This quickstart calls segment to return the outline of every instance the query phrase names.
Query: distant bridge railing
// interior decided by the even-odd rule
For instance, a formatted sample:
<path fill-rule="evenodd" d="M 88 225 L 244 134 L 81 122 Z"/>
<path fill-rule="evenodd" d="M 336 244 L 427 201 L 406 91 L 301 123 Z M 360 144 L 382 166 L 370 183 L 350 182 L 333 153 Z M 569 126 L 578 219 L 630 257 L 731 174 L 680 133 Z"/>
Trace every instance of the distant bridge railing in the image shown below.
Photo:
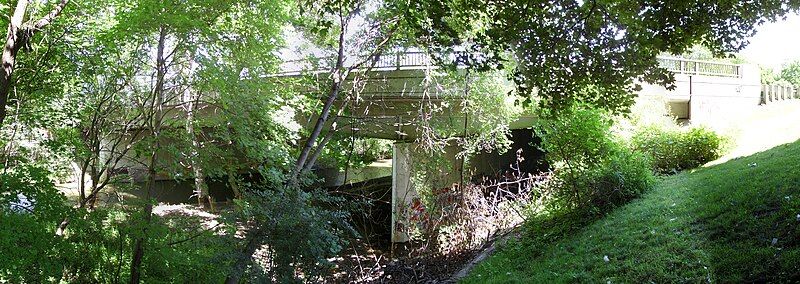
<path fill-rule="evenodd" d="M 788 85 L 762 85 L 761 90 L 761 104 L 766 104 L 779 101 L 789 100 L 796 99 L 800 98 L 800 94 L 798 94 L 798 90 L 794 86 Z"/>
<path fill-rule="evenodd" d="M 667 70 L 676 74 L 701 75 L 707 76 L 730 77 L 741 77 L 741 66 L 736 64 L 699 60 L 688 59 L 675 57 L 664 57 L 660 56 L 658 59 L 659 65 Z M 409 51 L 384 54 L 371 59 L 373 70 L 391 71 L 389 70 L 416 70 L 423 69 L 435 64 L 431 58 L 427 53 L 419 51 Z M 306 59 L 285 61 L 281 65 L 281 70 L 280 75 L 293 75 L 300 74 L 304 72 L 319 73 L 329 72 L 334 61 L 332 57 L 322 57 L 324 58 Z M 461 53 L 457 52 L 444 57 L 446 60 L 455 61 Z"/>
<path fill-rule="evenodd" d="M 418 70 L 426 68 L 434 63 L 427 53 L 418 51 L 409 51 L 407 52 L 398 52 L 379 55 L 368 60 L 367 64 L 374 70 L 382 71 L 399 70 Z M 303 72 L 318 73 L 329 72 L 333 67 L 334 57 L 319 57 L 321 58 L 290 60 L 285 61 L 281 64 L 280 75 L 292 75 L 299 74 Z M 454 61 L 459 52 L 446 57 Z M 348 65 L 349 61 L 344 64 Z"/>
<path fill-rule="evenodd" d="M 661 67 L 676 74 L 698 75 L 727 77 L 741 77 L 741 65 L 701 60 L 696 60 L 673 57 L 658 57 L 658 60 Z"/>

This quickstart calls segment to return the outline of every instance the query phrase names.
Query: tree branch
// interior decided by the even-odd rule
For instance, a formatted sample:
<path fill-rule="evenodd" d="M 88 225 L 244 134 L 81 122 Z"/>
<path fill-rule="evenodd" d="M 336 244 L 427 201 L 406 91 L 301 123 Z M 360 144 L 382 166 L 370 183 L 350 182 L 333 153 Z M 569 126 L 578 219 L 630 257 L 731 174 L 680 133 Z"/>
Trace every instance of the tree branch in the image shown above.
<path fill-rule="evenodd" d="M 34 23 L 30 28 L 36 31 L 40 30 L 51 23 L 58 16 L 59 16 L 69 1 L 67 0 L 61 0 L 59 4 L 45 16 Z M 19 0 L 20 2 L 27 1 L 23 0 Z"/>

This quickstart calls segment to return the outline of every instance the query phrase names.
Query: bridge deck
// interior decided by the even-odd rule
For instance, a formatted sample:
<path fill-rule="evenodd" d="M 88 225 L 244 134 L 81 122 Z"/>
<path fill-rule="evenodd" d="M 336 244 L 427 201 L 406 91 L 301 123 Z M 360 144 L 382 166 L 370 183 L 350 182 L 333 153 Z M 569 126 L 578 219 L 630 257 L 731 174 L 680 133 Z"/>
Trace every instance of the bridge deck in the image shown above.
<path fill-rule="evenodd" d="M 337 119 L 342 130 L 360 136 L 400 140 L 412 140 L 417 137 L 416 128 L 424 104 L 441 108 L 438 115 L 432 119 L 431 123 L 448 125 L 462 128 L 467 117 L 463 111 L 463 78 L 460 84 L 451 82 L 446 84 L 453 89 L 430 88 L 426 86 L 425 80 L 430 73 L 439 71 L 431 57 L 423 52 L 402 52 L 375 57 L 373 68 L 355 70 L 348 79 L 345 90 L 356 90 L 354 95 L 355 99 L 347 102 L 340 100 L 336 104 L 346 107 L 346 113 Z M 668 57 L 659 57 L 659 62 L 662 67 L 676 74 L 676 89 L 670 91 L 661 86 L 645 85 L 639 96 L 655 95 L 662 96 L 674 103 L 689 104 L 693 91 L 696 95 L 698 88 L 717 88 L 720 93 L 732 93 L 735 87 L 740 95 L 742 86 L 748 85 L 743 78 L 743 65 Z M 284 63 L 282 72 L 275 76 L 315 76 L 322 80 L 329 74 L 331 60 L 322 59 L 291 61 Z M 512 123 L 512 128 L 529 128 L 535 118 L 530 116 L 525 116 Z M 307 89 L 306 91 L 324 96 L 326 90 Z M 305 118 L 308 127 L 314 126 L 315 118 Z M 498 81 L 513 87 L 503 76 L 498 76 Z M 455 60 L 456 55 L 450 55 L 444 59 Z M 463 76 L 466 72 L 462 69 L 456 72 Z"/>

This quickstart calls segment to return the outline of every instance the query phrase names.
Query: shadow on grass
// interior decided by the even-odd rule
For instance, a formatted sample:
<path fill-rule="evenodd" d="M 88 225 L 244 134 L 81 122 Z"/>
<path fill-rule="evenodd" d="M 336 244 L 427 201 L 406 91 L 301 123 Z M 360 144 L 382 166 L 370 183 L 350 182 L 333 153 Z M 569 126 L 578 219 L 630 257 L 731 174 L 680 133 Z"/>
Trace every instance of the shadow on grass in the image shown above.
<path fill-rule="evenodd" d="M 477 267 L 465 283 L 561 282 L 790 282 L 800 280 L 800 142 L 793 142 L 748 156 L 734 159 L 721 164 L 689 171 L 663 178 L 652 191 L 599 219 L 593 219 L 581 214 L 535 217 L 523 227 L 519 239 L 506 244 L 492 257 Z"/>

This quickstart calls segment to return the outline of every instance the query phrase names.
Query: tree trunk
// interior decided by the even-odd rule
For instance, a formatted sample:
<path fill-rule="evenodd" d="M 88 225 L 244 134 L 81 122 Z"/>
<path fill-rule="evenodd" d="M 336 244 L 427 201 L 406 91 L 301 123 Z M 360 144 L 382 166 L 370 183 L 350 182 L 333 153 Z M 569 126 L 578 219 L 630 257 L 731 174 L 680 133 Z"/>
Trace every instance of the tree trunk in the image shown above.
<path fill-rule="evenodd" d="M 240 191 L 238 182 L 236 178 L 236 174 L 232 166 L 228 166 L 227 168 L 228 182 L 230 187 L 233 192 L 236 199 L 241 199 L 242 197 L 241 191 Z"/>
<path fill-rule="evenodd" d="M 342 20 L 339 36 L 337 60 L 331 76 L 333 80 L 330 92 L 314 128 L 306 142 L 304 147 L 289 178 L 290 186 L 296 186 L 298 177 L 302 173 L 311 150 L 312 150 L 328 119 L 332 107 L 340 92 L 342 81 L 346 75 L 344 71 L 344 51 L 345 41 L 344 36 L 346 31 L 345 27 L 346 23 Z"/>
<path fill-rule="evenodd" d="M 26 12 L 28 0 L 18 0 L 12 17 L 11 17 L 7 32 L 7 39 L 2 54 L 2 71 L 0 75 L 0 126 L 2 126 L 6 115 L 6 106 L 8 99 L 11 82 L 11 77 L 13 73 L 16 56 L 23 43 L 22 32 L 22 22 Z"/>
<path fill-rule="evenodd" d="M 23 26 L 23 22 L 29 1 L 25 0 L 18 0 L 7 31 L 7 39 L 2 54 L 1 62 L 3 71 L 0 74 L 0 127 L 2 127 L 6 114 L 6 107 L 11 86 L 11 77 L 13 73 L 16 57 L 19 50 L 26 42 L 32 34 L 48 25 L 61 13 L 69 0 L 61 0 L 57 6 L 45 16 L 34 23 L 30 23 Z"/>
<path fill-rule="evenodd" d="M 308 160 L 304 166 L 301 174 L 311 170 L 315 164 L 317 160 L 321 155 L 323 150 L 332 138 L 338 129 L 336 124 L 339 116 L 341 116 L 345 108 L 344 106 L 339 109 L 336 116 L 332 119 L 332 123 L 331 128 L 320 143 L 317 146 L 314 152 Z M 349 99 L 345 102 L 349 101 Z"/>
<path fill-rule="evenodd" d="M 208 192 L 208 188 L 204 178 L 204 174 L 198 159 L 199 151 L 201 146 L 194 130 L 194 114 L 196 103 L 199 98 L 199 95 L 195 97 L 190 90 L 187 93 L 185 100 L 187 117 L 185 126 L 187 133 L 192 141 L 192 146 L 190 162 L 194 176 L 195 194 L 197 198 L 199 206 L 204 207 L 207 198 L 209 208 L 213 211 L 213 202 Z"/>
<path fill-rule="evenodd" d="M 143 258 L 147 229 L 151 220 L 153 207 L 150 201 L 150 199 L 154 193 L 156 174 L 156 164 L 158 161 L 158 152 L 160 149 L 160 133 L 164 115 L 163 107 L 164 91 L 164 83 L 166 71 L 166 60 L 164 56 L 165 43 L 167 34 L 166 27 L 160 26 L 156 60 L 157 76 L 153 94 L 155 113 L 152 124 L 152 134 L 155 140 L 148 168 L 148 181 L 146 186 L 145 205 L 143 209 L 144 227 L 142 230 L 142 235 L 136 240 L 131 265 L 131 276 L 130 283 L 139 283 L 141 280 L 141 263 Z"/>
<path fill-rule="evenodd" d="M 347 27 L 350 17 L 358 10 L 352 10 L 347 16 L 339 14 L 339 19 L 340 27 L 339 31 L 337 59 L 334 67 L 331 72 L 333 81 L 331 85 L 330 91 L 321 111 L 318 119 L 300 154 L 292 171 L 288 176 L 287 183 L 289 187 L 298 187 L 298 177 L 304 172 L 306 168 L 310 169 L 313 165 L 319 155 L 316 152 L 309 163 L 311 152 L 324 127 L 328 121 L 329 116 L 334 103 L 338 97 L 341 91 L 343 81 L 347 78 L 350 72 L 355 68 L 366 62 L 366 61 L 361 62 L 347 68 L 344 67 L 345 53 L 345 35 L 347 31 Z M 238 283 L 239 279 L 243 274 L 247 264 L 255 251 L 259 247 L 259 242 L 254 236 L 246 236 L 245 240 L 248 244 L 240 259 L 236 262 L 230 275 L 225 283 Z M 369 60 L 386 45 L 394 31 L 400 25 L 395 25 L 389 34 L 368 57 Z M 324 146 L 330 138 L 324 139 L 317 147 L 317 152 L 320 152 Z M 261 234 L 260 229 L 255 235 Z"/>

